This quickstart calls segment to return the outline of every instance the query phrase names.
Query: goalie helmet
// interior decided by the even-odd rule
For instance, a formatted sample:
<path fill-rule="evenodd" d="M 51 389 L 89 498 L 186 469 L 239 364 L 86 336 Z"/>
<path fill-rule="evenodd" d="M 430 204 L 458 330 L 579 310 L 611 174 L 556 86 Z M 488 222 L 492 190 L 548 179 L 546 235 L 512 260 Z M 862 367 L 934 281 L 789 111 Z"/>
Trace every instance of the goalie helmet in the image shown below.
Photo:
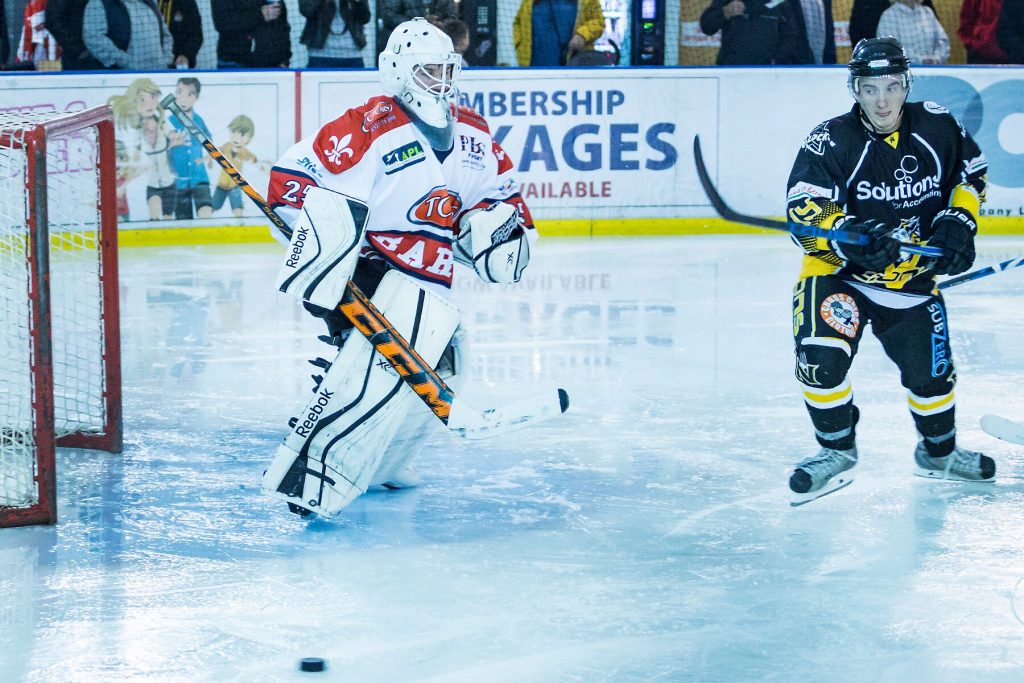
<path fill-rule="evenodd" d="M 856 100 L 859 89 L 859 79 L 888 76 L 898 78 L 909 93 L 912 80 L 908 57 L 897 38 L 890 36 L 860 40 L 854 48 L 848 66 L 849 71 L 848 86 L 851 94 Z"/>
<path fill-rule="evenodd" d="M 422 17 L 418 17 L 398 25 L 391 34 L 378 62 L 381 82 L 386 92 L 398 98 L 411 113 L 428 125 L 438 128 L 447 127 L 453 120 L 453 104 L 457 95 L 456 81 L 461 71 L 461 57 L 454 50 L 452 41 L 446 34 Z"/>

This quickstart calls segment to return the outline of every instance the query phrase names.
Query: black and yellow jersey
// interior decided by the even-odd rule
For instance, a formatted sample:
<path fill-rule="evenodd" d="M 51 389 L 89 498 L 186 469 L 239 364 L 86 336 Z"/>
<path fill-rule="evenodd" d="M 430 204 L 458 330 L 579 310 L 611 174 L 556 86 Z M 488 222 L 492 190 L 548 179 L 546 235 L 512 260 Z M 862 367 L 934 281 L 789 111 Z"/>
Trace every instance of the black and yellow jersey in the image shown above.
<path fill-rule="evenodd" d="M 801 146 L 788 181 L 787 213 L 790 220 L 832 230 L 848 216 L 852 220 L 875 219 L 903 228 L 896 236 L 904 241 L 925 244 L 930 237 L 934 215 L 948 206 L 961 206 L 977 217 L 984 195 L 988 162 L 973 139 L 947 110 L 932 102 L 907 102 L 899 129 L 887 136 L 869 131 L 860 119 L 859 104 L 846 114 L 821 123 L 812 131 Z M 916 255 L 881 272 L 869 272 L 845 261 L 831 249 L 826 238 L 794 238 L 806 252 L 801 277 L 833 273 L 854 282 L 911 293 L 930 291 L 935 284 L 930 259 Z"/>

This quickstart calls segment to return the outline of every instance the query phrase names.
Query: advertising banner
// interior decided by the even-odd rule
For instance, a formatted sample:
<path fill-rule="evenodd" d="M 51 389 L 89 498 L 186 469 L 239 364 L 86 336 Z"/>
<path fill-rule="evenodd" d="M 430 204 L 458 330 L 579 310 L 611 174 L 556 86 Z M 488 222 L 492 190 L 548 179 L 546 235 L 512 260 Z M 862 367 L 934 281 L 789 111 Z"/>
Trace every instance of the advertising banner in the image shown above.
<path fill-rule="evenodd" d="M 845 67 L 806 68 L 514 69 L 468 69 L 462 73 L 460 101 L 486 116 L 493 134 L 516 165 L 516 177 L 536 219 L 631 225 L 628 231 L 644 233 L 643 219 L 709 218 L 715 215 L 697 180 L 692 157 L 693 136 L 699 135 L 711 176 L 728 202 L 745 214 L 782 216 L 789 171 L 801 143 L 819 122 L 846 112 L 853 104 L 846 85 Z M 4 75 L 0 92 L 0 110 L 77 110 L 109 102 L 116 111 L 122 220 L 130 224 L 212 225 L 217 223 L 256 224 L 259 213 L 232 191 L 218 169 L 178 130 L 172 117 L 156 105 L 165 94 L 175 93 L 198 114 L 217 144 L 233 155 L 246 177 L 261 192 L 266 190 L 270 166 L 298 136 L 312 135 L 322 125 L 382 91 L 376 71 L 317 71 L 301 72 L 188 72 L 198 83 L 179 82 L 179 73 L 140 74 Z M 976 139 L 990 161 L 989 190 L 982 217 L 1024 222 L 1024 75 L 1019 70 L 976 67 L 923 67 L 915 69 L 911 100 L 934 100 L 950 110 Z"/>
<path fill-rule="evenodd" d="M 3 77 L 0 93 L 0 111 L 49 111 L 72 112 L 108 103 L 114 111 L 118 165 L 118 212 L 121 223 L 203 220 L 208 226 L 213 218 L 235 218 L 260 215 L 222 173 L 172 116 L 158 105 L 169 92 L 208 131 L 217 145 L 239 165 L 243 174 L 256 188 L 267 188 L 270 165 L 295 139 L 295 75 L 291 72 L 258 72 L 232 73 L 170 71 L 150 74 L 34 74 Z"/>
<path fill-rule="evenodd" d="M 692 163 L 692 140 L 695 134 L 713 138 L 718 125 L 719 80 L 709 72 L 703 75 L 668 70 L 616 71 L 614 80 L 604 70 L 470 70 L 463 73 L 460 101 L 486 117 L 494 137 L 515 162 L 522 193 L 536 217 L 551 219 L 588 219 L 706 215 L 708 203 L 701 190 Z M 311 73 L 303 77 L 303 135 L 311 134 L 320 125 L 381 91 L 376 78 L 357 82 L 350 73 L 335 81 L 329 74 Z"/>

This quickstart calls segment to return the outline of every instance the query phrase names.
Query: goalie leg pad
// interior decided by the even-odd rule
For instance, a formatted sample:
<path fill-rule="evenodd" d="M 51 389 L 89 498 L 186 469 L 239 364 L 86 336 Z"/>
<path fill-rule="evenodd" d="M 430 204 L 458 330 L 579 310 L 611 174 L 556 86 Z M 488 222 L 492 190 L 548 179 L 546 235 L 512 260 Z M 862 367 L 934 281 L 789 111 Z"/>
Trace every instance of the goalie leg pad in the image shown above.
<path fill-rule="evenodd" d="M 355 270 L 368 211 L 366 205 L 342 194 L 311 186 L 306 193 L 300 217 L 295 223 L 286 258 L 279 271 L 276 282 L 279 290 L 323 308 L 332 309 L 341 301 L 347 283 Z"/>
<path fill-rule="evenodd" d="M 325 516 L 333 516 L 367 489 L 380 465 L 383 454 L 410 409 L 420 400 L 387 361 L 360 335 L 352 334 L 341 349 L 313 397 L 278 450 L 274 460 L 263 477 L 263 493 Z M 459 310 L 445 299 L 422 288 L 409 278 L 396 271 L 388 271 L 371 300 L 429 364 L 436 365 L 458 325 Z"/>
<path fill-rule="evenodd" d="M 380 465 L 371 485 L 383 485 L 389 488 L 405 488 L 415 485 L 412 479 L 405 473 L 411 461 L 419 454 L 430 431 L 436 428 L 437 421 L 431 412 L 412 410 L 402 422 L 394 438 L 385 451 Z M 460 327 L 452 337 L 439 363 L 435 368 L 438 374 L 455 392 L 459 391 L 464 375 L 466 348 L 465 335 Z"/>

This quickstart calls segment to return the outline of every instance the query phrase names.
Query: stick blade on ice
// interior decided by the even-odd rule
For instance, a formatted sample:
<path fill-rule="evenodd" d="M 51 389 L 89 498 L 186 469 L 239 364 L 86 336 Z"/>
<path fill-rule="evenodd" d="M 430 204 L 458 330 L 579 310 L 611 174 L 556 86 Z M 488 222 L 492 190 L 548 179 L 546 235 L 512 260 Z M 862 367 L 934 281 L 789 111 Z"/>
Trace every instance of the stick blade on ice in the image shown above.
<path fill-rule="evenodd" d="M 482 411 L 473 408 L 457 397 L 453 400 L 448 422 L 449 429 L 468 439 L 485 439 L 505 434 L 526 427 L 534 425 L 562 414 L 569 408 L 569 398 L 567 392 L 561 388 L 522 398 L 502 406 Z"/>
<path fill-rule="evenodd" d="M 999 439 L 1016 444 L 1024 445 L 1024 423 L 1015 422 L 1011 420 L 998 416 L 989 414 L 982 417 L 980 423 L 983 430 L 990 435 Z"/>

